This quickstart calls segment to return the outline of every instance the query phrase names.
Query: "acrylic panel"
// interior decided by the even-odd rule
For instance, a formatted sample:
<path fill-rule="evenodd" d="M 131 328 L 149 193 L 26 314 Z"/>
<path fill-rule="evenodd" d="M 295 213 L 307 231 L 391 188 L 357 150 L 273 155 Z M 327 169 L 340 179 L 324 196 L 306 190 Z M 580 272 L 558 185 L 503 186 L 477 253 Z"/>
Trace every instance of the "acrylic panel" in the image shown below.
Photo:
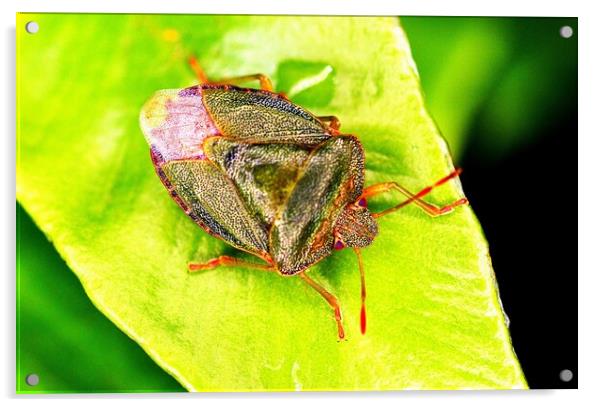
<path fill-rule="evenodd" d="M 576 254 L 567 248 L 573 221 L 552 205 L 559 185 L 572 186 L 573 169 L 551 170 L 576 152 L 577 18 L 504 18 L 47 14 L 17 14 L 17 393 L 299 391 L 576 388 Z"/>

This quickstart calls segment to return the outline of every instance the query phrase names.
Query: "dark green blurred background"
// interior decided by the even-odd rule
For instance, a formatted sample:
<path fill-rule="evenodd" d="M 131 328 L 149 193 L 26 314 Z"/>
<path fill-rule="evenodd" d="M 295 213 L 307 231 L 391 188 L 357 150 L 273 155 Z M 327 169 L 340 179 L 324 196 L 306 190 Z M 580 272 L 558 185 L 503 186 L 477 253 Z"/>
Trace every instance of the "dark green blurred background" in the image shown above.
<path fill-rule="evenodd" d="M 421 78 L 429 110 L 449 142 L 456 164 L 464 168 L 463 185 L 491 245 L 491 253 L 505 309 L 512 322 L 510 327 L 515 349 L 531 388 L 577 387 L 577 282 L 574 237 L 574 218 L 560 216 L 554 198 L 558 189 L 576 192 L 576 166 L 571 166 L 577 150 L 577 18 L 484 18 L 402 17 L 401 21 L 408 37 Z M 150 359 L 137 344 L 120 331 L 92 305 L 77 279 L 21 207 L 17 206 L 18 321 L 17 356 L 17 386 L 20 391 L 59 392 L 183 391 L 182 387 Z M 576 376 L 569 384 L 558 379 L 561 369 L 571 369 Z M 37 387 L 28 387 L 24 380 L 28 373 L 37 373 L 41 379 Z M 572 26 L 572 38 L 564 38 L 559 34 L 562 26 Z M 562 213 L 568 213 L 567 203 L 562 203 Z"/>

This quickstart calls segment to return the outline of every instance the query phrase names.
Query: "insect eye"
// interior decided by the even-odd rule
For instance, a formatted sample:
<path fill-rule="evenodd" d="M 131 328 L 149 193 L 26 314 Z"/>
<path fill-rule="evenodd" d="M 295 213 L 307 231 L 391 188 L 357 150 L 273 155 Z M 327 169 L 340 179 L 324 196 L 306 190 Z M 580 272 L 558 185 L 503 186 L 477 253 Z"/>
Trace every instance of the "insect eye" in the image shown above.
<path fill-rule="evenodd" d="M 362 197 L 358 202 L 358 205 L 361 207 L 366 208 L 367 206 L 367 202 L 366 198 Z"/>
<path fill-rule="evenodd" d="M 345 247 L 344 243 L 340 240 L 336 239 L 334 245 L 334 249 L 336 250 L 340 250 L 344 248 Z"/>

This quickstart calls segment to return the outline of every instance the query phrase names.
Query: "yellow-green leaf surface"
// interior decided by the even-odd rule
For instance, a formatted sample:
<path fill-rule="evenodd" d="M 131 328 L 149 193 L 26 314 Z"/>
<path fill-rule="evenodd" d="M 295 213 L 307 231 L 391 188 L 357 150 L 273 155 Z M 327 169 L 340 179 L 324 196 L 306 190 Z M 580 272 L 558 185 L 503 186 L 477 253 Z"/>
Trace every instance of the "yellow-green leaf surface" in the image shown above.
<path fill-rule="evenodd" d="M 226 254 L 252 259 L 205 233 L 188 218 L 168 194 L 155 173 L 137 119 L 143 103 L 158 89 L 185 87 L 196 82 L 185 61 L 189 53 L 196 53 L 211 78 L 262 72 L 272 76 L 277 89 L 318 115 L 336 114 L 342 121 L 342 131 L 358 135 L 366 150 L 366 182 L 396 181 L 415 191 L 451 172 L 452 164 L 446 145 L 425 108 L 410 48 L 396 18 L 159 16 L 27 14 L 18 16 L 18 148 L 17 197 L 81 281 L 91 300 L 109 319 L 141 345 L 154 360 L 189 390 L 210 391 L 262 390 L 523 388 L 527 387 L 510 342 L 485 241 L 477 219 L 467 205 L 444 217 L 432 218 L 414 206 L 378 219 L 381 233 L 363 253 L 366 268 L 368 331 L 362 336 L 359 327 L 360 291 L 357 261 L 350 249 L 337 252 L 311 269 L 308 273 L 340 298 L 347 338 L 338 342 L 332 312 L 324 300 L 298 278 L 244 269 L 223 268 L 194 275 L 187 273 L 187 264 Z M 445 204 L 463 195 L 459 182 L 447 184 L 427 197 L 434 203 Z M 403 198 L 393 194 L 370 201 L 371 208 L 383 208 Z M 31 36 L 21 29 L 25 22 L 36 19 L 41 31 Z"/>

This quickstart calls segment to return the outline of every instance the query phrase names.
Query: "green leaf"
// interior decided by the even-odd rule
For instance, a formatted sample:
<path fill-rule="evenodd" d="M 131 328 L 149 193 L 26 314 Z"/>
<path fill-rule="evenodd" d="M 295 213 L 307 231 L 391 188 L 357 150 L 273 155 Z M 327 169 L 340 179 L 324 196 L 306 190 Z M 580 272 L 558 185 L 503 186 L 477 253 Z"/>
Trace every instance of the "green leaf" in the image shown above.
<path fill-rule="evenodd" d="M 18 233 L 19 283 L 17 317 L 18 324 L 17 389 L 20 393 L 71 392 L 126 392 L 130 391 L 149 392 L 159 388 L 168 391 L 181 391 L 182 387 L 148 358 L 145 352 L 98 311 L 83 293 L 81 284 L 22 208 L 17 207 Z M 34 387 L 27 386 L 25 380 L 28 374 L 37 374 L 40 379 L 39 384 Z"/>
<path fill-rule="evenodd" d="M 358 135 L 366 150 L 366 182 L 396 181 L 415 191 L 450 173 L 452 166 L 446 145 L 426 111 L 407 41 L 395 18 L 159 16 L 20 14 L 17 27 L 34 18 L 42 27 L 37 35 L 18 34 L 18 111 L 19 121 L 17 197 L 79 278 L 93 303 L 187 389 L 200 391 L 253 390 L 523 388 L 527 386 L 512 349 L 482 231 L 470 207 L 462 207 L 447 216 L 432 218 L 413 206 L 379 219 L 380 235 L 363 253 L 366 271 L 368 330 L 364 337 L 359 332 L 360 289 L 357 261 L 351 250 L 338 251 L 308 272 L 340 299 L 348 339 L 339 343 L 331 310 L 323 299 L 297 277 L 287 278 L 251 270 L 224 268 L 197 274 L 187 274 L 187 263 L 204 261 L 224 253 L 251 259 L 200 230 L 170 198 L 154 172 L 138 122 L 139 109 L 155 90 L 192 85 L 196 80 L 185 63 L 189 52 L 196 53 L 211 78 L 262 72 L 271 75 L 278 91 L 290 91 L 294 99 L 318 115 L 336 114 L 343 122 L 342 131 Z M 427 197 L 430 202 L 445 204 L 463 195 L 458 182 L 442 186 Z M 401 201 L 393 194 L 370 200 L 371 208 L 383 208 Z"/>

